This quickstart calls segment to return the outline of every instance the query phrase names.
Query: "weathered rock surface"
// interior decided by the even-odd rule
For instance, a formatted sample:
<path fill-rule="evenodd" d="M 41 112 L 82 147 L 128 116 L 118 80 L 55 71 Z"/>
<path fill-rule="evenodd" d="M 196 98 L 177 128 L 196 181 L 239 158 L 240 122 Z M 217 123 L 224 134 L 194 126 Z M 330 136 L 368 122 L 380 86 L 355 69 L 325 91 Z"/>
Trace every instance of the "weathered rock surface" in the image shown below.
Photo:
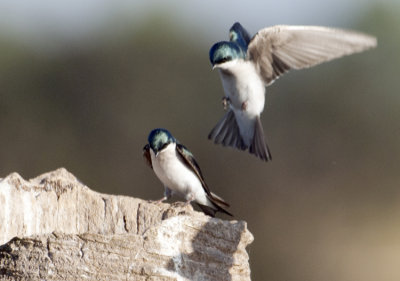
<path fill-rule="evenodd" d="M 0 270 L 0 280 L 250 280 L 250 271 L 245 247 L 254 240 L 244 221 L 225 221 L 209 217 L 181 204 L 156 204 L 130 197 L 101 194 L 93 191 L 78 181 L 74 176 L 64 169 L 59 169 L 28 181 L 14 173 L 0 180 L 0 246 Z"/>

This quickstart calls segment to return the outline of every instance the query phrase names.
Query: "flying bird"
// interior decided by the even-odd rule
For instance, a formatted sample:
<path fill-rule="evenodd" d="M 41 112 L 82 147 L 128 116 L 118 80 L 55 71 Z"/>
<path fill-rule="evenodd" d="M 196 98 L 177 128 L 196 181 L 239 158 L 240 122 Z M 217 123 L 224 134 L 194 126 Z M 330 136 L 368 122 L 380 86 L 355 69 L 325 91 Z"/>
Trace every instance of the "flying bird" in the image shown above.
<path fill-rule="evenodd" d="M 148 142 L 143 149 L 143 156 L 147 164 L 152 168 L 156 175 L 163 184 L 165 189 L 164 197 L 157 201 L 160 202 L 166 200 L 174 194 L 181 195 L 186 201 L 186 205 L 193 201 L 196 202 L 203 212 L 208 215 L 214 217 L 216 212 L 222 212 L 232 217 L 232 214 L 224 209 L 230 205 L 220 197 L 211 192 L 204 180 L 201 170 L 192 153 L 182 144 L 174 138 L 168 130 L 160 128 L 151 131 L 148 137 Z"/>
<path fill-rule="evenodd" d="M 260 115 L 264 110 L 266 86 L 270 85 L 283 74 L 292 69 L 304 69 L 337 58 L 366 50 L 377 45 L 377 41 L 375 37 L 358 32 L 318 26 L 298 26 L 280 25 L 264 28 L 251 38 L 249 34 L 237 21 L 231 28 L 229 33 L 230 41 L 221 41 L 212 46 L 209 53 L 209 58 L 214 70 L 218 68 L 225 94 L 223 101 L 224 106 L 227 112 L 212 130 L 208 137 L 217 144 L 234 147 L 242 150 L 246 150 L 265 161 L 271 160 L 271 153 L 265 141 L 263 129 L 260 119 Z"/>

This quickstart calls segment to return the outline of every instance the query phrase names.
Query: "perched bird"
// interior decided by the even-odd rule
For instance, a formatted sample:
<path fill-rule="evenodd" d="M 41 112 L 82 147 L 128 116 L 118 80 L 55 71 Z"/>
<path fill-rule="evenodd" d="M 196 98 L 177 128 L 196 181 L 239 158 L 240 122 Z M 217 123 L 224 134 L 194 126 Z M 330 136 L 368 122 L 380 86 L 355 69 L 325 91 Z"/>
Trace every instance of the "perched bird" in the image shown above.
<path fill-rule="evenodd" d="M 164 197 L 157 202 L 161 202 L 169 198 L 174 194 L 180 195 L 186 200 L 186 204 L 195 201 L 204 213 L 213 217 L 219 211 L 231 216 L 233 215 L 223 208 L 230 206 L 224 200 L 210 191 L 204 180 L 201 170 L 193 155 L 187 148 L 174 138 L 168 130 L 159 128 L 151 131 L 148 137 L 148 142 L 143 149 L 143 155 L 146 162 L 154 171 L 156 175 L 163 184 L 165 189 Z"/>
<path fill-rule="evenodd" d="M 210 50 L 209 57 L 213 67 L 219 70 L 225 94 L 223 101 L 225 109 L 229 107 L 228 111 L 212 130 L 208 137 L 216 143 L 226 146 L 232 146 L 242 150 L 249 149 L 249 152 L 266 161 L 271 160 L 271 153 L 264 139 L 263 128 L 259 117 L 264 108 L 265 98 L 265 87 L 274 82 L 277 78 L 291 69 L 299 69 L 311 67 L 320 63 L 375 47 L 377 43 L 376 38 L 368 35 L 352 31 L 316 26 L 296 26 L 280 25 L 262 29 L 256 35 L 251 38 L 248 32 L 237 22 L 230 29 L 230 41 L 224 41 L 214 44 Z"/>

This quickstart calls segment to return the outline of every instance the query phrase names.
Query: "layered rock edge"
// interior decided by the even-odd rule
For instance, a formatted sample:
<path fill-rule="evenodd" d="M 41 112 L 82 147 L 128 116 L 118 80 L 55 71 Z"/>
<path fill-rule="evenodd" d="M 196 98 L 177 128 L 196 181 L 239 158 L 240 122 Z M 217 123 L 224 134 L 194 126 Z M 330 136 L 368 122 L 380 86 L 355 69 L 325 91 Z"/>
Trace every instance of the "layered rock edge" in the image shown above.
<path fill-rule="evenodd" d="M 207 216 L 202 213 L 194 211 L 190 205 L 178 204 L 157 204 L 133 197 L 103 194 L 91 190 L 65 169 L 61 168 L 27 181 L 15 172 L 0 180 L 0 246 L 0 280 L 241 280 L 250 280 L 249 258 L 245 248 L 254 240 L 244 221 L 227 221 Z"/>

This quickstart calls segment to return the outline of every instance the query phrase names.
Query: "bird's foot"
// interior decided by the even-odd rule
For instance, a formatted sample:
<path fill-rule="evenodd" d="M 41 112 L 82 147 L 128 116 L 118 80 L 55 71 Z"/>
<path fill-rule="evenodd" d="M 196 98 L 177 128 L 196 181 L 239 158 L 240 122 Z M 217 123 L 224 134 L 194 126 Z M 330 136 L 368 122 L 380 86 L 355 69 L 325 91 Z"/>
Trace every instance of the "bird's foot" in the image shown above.
<path fill-rule="evenodd" d="M 163 202 L 168 199 L 165 195 L 164 197 L 158 200 L 150 200 L 149 202 L 157 204 L 161 204 Z"/>
<path fill-rule="evenodd" d="M 244 102 L 243 102 L 241 106 L 241 110 L 243 111 L 247 110 L 248 104 L 248 102 L 246 101 Z"/>
<path fill-rule="evenodd" d="M 195 197 L 194 199 L 194 195 L 189 195 L 191 196 L 187 197 L 187 199 L 184 205 L 185 207 L 189 205 L 190 205 L 191 202 L 194 201 Z"/>
<path fill-rule="evenodd" d="M 222 99 L 222 103 L 224 110 L 227 110 L 230 103 L 230 99 L 228 97 L 224 96 Z"/>
<path fill-rule="evenodd" d="M 184 203 L 184 207 L 186 207 L 191 204 L 192 200 L 189 200 Z"/>

